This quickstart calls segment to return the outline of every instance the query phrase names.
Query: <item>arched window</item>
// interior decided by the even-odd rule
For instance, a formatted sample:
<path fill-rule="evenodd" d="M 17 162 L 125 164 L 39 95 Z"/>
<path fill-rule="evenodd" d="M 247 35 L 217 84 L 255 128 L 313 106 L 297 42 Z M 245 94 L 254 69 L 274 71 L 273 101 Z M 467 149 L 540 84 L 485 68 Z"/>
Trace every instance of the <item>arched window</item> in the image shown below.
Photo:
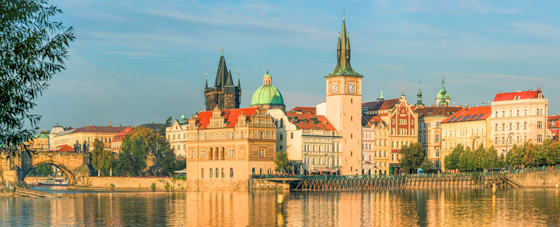
<path fill-rule="evenodd" d="M 202 168 L 201 171 L 201 178 L 204 178 L 204 168 Z"/>
<path fill-rule="evenodd" d="M 255 168 L 252 168 L 252 175 L 255 175 Z"/>
<path fill-rule="evenodd" d="M 210 168 L 209 173 L 209 178 L 212 178 L 213 176 L 213 170 L 214 169 Z"/>
<path fill-rule="evenodd" d="M 226 148 L 222 147 L 222 158 L 225 158 L 225 149 Z"/>
<path fill-rule="evenodd" d="M 219 178 L 219 171 L 217 167 L 215 170 L 216 178 Z"/>
<path fill-rule="evenodd" d="M 259 171 L 259 175 L 262 175 L 263 173 L 263 171 L 262 166 Z"/>
<path fill-rule="evenodd" d="M 210 158 L 213 158 L 213 148 L 210 148 L 209 152 L 210 156 Z"/>
<path fill-rule="evenodd" d="M 230 178 L 233 178 L 234 174 L 234 172 L 233 168 L 230 168 Z"/>
<path fill-rule="evenodd" d="M 320 144 L 318 147 L 318 151 L 321 152 L 322 150 L 322 146 Z"/>
<path fill-rule="evenodd" d="M 524 122 L 524 128 L 526 131 L 527 127 L 527 122 Z"/>
<path fill-rule="evenodd" d="M 215 149 L 215 157 L 216 159 L 219 158 L 219 149 L 217 146 Z"/>
<path fill-rule="evenodd" d="M 317 151 L 316 150 L 316 145 L 313 145 L 313 152 Z"/>

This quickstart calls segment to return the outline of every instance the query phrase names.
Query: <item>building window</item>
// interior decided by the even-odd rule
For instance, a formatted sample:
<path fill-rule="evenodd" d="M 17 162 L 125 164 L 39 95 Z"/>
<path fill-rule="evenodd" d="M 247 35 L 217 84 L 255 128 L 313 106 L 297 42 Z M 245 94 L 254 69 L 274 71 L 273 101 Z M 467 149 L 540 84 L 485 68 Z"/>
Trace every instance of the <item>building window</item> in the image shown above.
<path fill-rule="evenodd" d="M 543 141 L 542 135 L 537 135 L 537 142 L 539 142 L 539 143 Z"/>
<path fill-rule="evenodd" d="M 219 178 L 219 171 L 217 167 L 215 170 L 215 178 Z"/>
<path fill-rule="evenodd" d="M 283 137 L 281 133 L 280 136 L 280 140 L 283 140 Z"/>
<path fill-rule="evenodd" d="M 513 129 L 512 124 L 511 122 L 509 125 L 509 130 L 512 130 Z"/>
<path fill-rule="evenodd" d="M 260 158 L 261 157 L 265 157 L 265 149 L 259 149 Z"/>
<path fill-rule="evenodd" d="M 229 157 L 234 157 L 234 149 L 229 149 Z"/>
<path fill-rule="evenodd" d="M 536 111 L 537 114 L 535 115 L 539 116 L 540 114 L 540 109 L 537 109 L 537 113 Z"/>
<path fill-rule="evenodd" d="M 201 178 L 204 178 L 204 168 L 202 168 L 201 171 Z"/>
<path fill-rule="evenodd" d="M 512 110 L 509 110 L 509 117 L 512 117 Z"/>
<path fill-rule="evenodd" d="M 505 117 L 505 109 L 502 113 L 502 117 Z"/>
<path fill-rule="evenodd" d="M 518 110 L 516 110 L 517 114 L 517 116 L 520 116 L 520 111 Z"/>
<path fill-rule="evenodd" d="M 540 121 L 537 122 L 537 127 L 538 129 L 542 128 L 542 122 Z"/>
<path fill-rule="evenodd" d="M 520 123 L 518 121 L 516 129 L 519 130 L 520 128 Z"/>
<path fill-rule="evenodd" d="M 503 123 L 502 126 L 502 131 L 505 131 L 505 123 Z"/>
<path fill-rule="evenodd" d="M 191 158 L 194 158 L 194 150 L 191 150 Z"/>
<path fill-rule="evenodd" d="M 209 173 L 209 178 L 213 178 L 213 170 L 214 169 L 210 168 Z"/>
<path fill-rule="evenodd" d="M 435 135 L 435 142 L 438 143 L 439 141 L 439 135 Z"/>
<path fill-rule="evenodd" d="M 201 154 L 200 158 L 205 158 L 205 150 L 201 150 Z"/>
<path fill-rule="evenodd" d="M 495 118 L 498 118 L 498 111 L 495 111 Z"/>
<path fill-rule="evenodd" d="M 528 113 L 527 109 L 524 109 L 524 116 L 527 116 L 527 111 Z"/>
<path fill-rule="evenodd" d="M 293 139 L 293 133 L 292 131 L 290 135 L 291 139 Z"/>

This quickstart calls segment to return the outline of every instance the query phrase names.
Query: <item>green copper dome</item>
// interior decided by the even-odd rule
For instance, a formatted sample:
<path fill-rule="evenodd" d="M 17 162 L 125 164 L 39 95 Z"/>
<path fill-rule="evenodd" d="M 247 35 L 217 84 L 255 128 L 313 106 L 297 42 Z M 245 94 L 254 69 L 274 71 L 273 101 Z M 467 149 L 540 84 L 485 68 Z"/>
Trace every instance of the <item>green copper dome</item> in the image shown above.
<path fill-rule="evenodd" d="M 184 124 L 185 122 L 186 124 L 186 117 L 183 112 L 183 115 L 181 117 L 180 123 Z"/>
<path fill-rule="evenodd" d="M 263 85 L 258 88 L 253 94 L 250 106 L 261 105 L 284 105 L 283 96 L 277 88 L 271 84 L 271 75 L 267 72 L 263 77 Z"/>

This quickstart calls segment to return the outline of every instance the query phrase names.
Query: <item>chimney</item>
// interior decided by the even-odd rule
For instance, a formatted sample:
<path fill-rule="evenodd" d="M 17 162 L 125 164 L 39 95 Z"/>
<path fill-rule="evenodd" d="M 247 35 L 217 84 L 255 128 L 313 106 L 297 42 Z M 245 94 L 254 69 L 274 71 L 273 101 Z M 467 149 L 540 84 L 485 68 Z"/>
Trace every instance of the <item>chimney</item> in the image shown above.
<path fill-rule="evenodd" d="M 112 127 L 112 122 L 110 121 L 109 127 Z"/>

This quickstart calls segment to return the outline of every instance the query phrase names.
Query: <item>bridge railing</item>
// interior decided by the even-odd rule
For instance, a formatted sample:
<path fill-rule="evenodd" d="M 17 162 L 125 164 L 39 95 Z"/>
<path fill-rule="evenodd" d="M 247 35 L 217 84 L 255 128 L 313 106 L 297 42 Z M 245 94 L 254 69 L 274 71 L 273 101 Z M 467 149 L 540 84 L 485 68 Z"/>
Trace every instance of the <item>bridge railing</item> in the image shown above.
<path fill-rule="evenodd" d="M 451 177 L 468 176 L 472 176 L 476 174 L 479 176 L 489 176 L 502 174 L 515 173 L 532 172 L 541 171 L 556 170 L 560 169 L 560 164 L 553 165 L 547 165 L 530 167 L 518 168 L 511 168 L 495 169 L 479 171 L 467 171 L 456 173 L 443 173 L 439 174 L 435 173 L 419 174 L 406 174 L 407 177 Z"/>

